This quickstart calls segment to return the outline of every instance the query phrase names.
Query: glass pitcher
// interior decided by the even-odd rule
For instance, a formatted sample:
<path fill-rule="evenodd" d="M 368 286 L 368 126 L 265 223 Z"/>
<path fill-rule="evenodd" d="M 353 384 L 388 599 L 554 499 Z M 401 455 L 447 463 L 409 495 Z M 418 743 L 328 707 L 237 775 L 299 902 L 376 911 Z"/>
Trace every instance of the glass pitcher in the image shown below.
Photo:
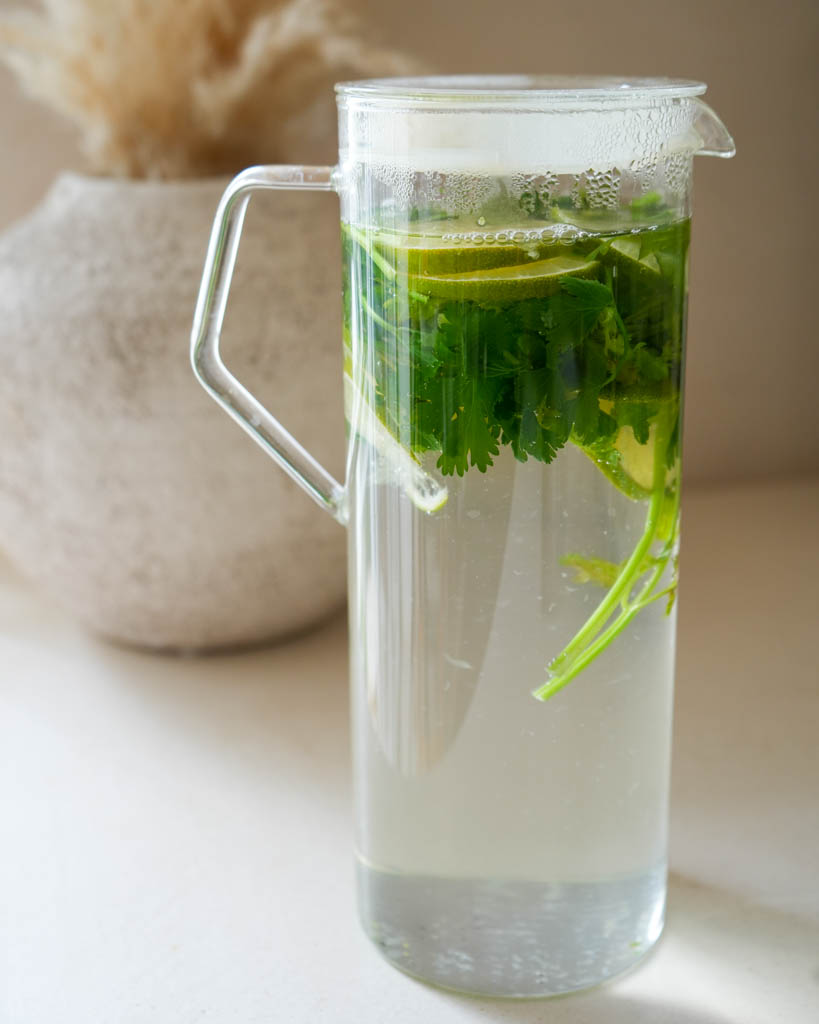
<path fill-rule="evenodd" d="M 584 989 L 629 968 L 651 948 L 663 925 L 680 495 L 680 447 L 692 160 L 696 153 L 733 156 L 732 138 L 700 98 L 704 84 L 666 79 L 442 78 L 356 82 L 338 86 L 340 154 L 338 167 L 256 167 L 241 173 L 228 187 L 216 217 L 194 323 L 192 357 L 197 377 L 219 402 L 313 498 L 348 528 L 353 754 L 359 908 L 367 934 L 395 966 L 441 986 L 484 995 L 534 996 Z M 219 337 L 246 204 L 255 189 L 334 189 L 340 197 L 343 252 L 343 379 L 348 437 L 346 483 L 335 481 L 226 369 L 219 356 Z"/>

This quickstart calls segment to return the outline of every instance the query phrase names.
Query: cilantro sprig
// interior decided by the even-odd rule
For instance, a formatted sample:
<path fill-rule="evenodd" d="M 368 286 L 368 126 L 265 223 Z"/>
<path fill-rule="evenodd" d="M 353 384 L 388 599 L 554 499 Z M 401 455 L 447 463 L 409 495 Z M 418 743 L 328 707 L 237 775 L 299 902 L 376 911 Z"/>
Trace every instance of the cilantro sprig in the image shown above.
<path fill-rule="evenodd" d="M 550 463 L 569 442 L 579 447 L 624 495 L 647 506 L 644 530 L 629 558 L 619 567 L 587 555 L 567 555 L 567 563 L 584 571 L 589 585 L 607 587 L 604 596 L 581 629 L 549 663 L 547 680 L 533 695 L 546 700 L 575 678 L 649 605 L 665 597 L 670 612 L 675 587 L 679 513 L 679 418 L 688 223 L 680 222 L 653 230 L 576 243 L 571 255 L 585 259 L 589 273 L 562 275 L 549 294 L 515 300 L 506 291 L 500 300 L 489 285 L 465 285 L 461 295 L 449 280 L 444 298 L 427 288 L 423 277 L 411 277 L 369 241 L 365 233 L 351 227 L 345 231 L 346 260 L 359 295 L 360 333 L 367 343 L 368 402 L 391 435 L 414 458 L 437 452 L 437 468 L 443 476 L 490 471 L 503 445 L 518 459 Z M 348 294 L 346 313 L 353 315 Z"/>

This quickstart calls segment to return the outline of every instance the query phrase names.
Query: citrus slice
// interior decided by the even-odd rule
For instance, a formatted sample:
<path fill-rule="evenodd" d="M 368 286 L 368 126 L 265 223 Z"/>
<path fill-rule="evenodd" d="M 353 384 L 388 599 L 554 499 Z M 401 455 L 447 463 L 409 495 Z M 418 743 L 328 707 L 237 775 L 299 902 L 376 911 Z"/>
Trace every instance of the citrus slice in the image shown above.
<path fill-rule="evenodd" d="M 619 429 L 615 437 L 613 447 L 620 455 L 620 465 L 624 474 L 640 488 L 646 492 L 650 492 L 654 485 L 654 460 L 656 427 L 653 423 L 649 429 L 649 436 L 647 441 L 641 444 L 637 441 L 632 426 L 624 426 Z"/>
<path fill-rule="evenodd" d="M 630 424 L 622 426 L 611 441 L 590 446 L 579 445 L 598 467 L 623 493 L 635 500 L 640 500 L 649 497 L 654 487 L 654 469 L 656 434 L 656 422 L 649 425 L 649 435 L 645 443 L 639 443 Z M 614 408 L 614 402 L 601 398 L 599 404 L 602 411 L 611 415 Z M 674 470 L 668 470 L 667 482 L 671 481 Z"/>
<path fill-rule="evenodd" d="M 633 234 L 615 237 L 601 257 L 603 261 L 618 268 L 618 272 L 627 275 L 633 280 L 640 280 L 654 288 L 658 285 L 658 277 L 674 282 L 680 274 L 685 274 L 685 260 L 676 255 L 687 246 L 689 234 L 689 222 L 681 222 L 650 231 L 642 231 L 639 235 Z"/>
<path fill-rule="evenodd" d="M 639 238 L 633 236 L 617 237 L 610 243 L 610 249 L 628 259 L 636 261 L 640 260 L 641 243 Z"/>
<path fill-rule="evenodd" d="M 455 243 L 451 240 L 433 236 L 392 234 L 383 232 L 373 236 L 372 241 L 373 248 L 401 273 L 407 273 L 412 276 L 450 274 L 518 264 L 526 261 L 527 253 L 534 247 L 509 243 L 461 242 Z M 539 255 L 539 249 L 534 248 L 535 255 Z"/>
<path fill-rule="evenodd" d="M 646 255 L 642 255 L 642 244 L 640 238 L 626 236 L 621 238 L 617 238 L 612 241 L 609 250 L 614 256 L 615 263 L 620 265 L 620 269 L 625 269 L 633 273 L 648 273 L 656 277 L 661 274 L 661 269 L 655 253 L 651 252 Z"/>
<path fill-rule="evenodd" d="M 410 287 L 414 290 L 433 297 L 490 303 L 512 301 L 549 296 L 559 291 L 562 281 L 568 277 L 595 277 L 599 264 L 570 256 L 558 256 L 532 263 L 482 269 L 469 272 L 418 276 L 411 278 Z"/>
<path fill-rule="evenodd" d="M 441 509 L 448 499 L 448 489 L 426 472 L 409 451 L 396 440 L 380 420 L 353 381 L 352 377 L 345 371 L 344 376 L 345 409 L 351 429 L 370 444 L 382 459 L 391 479 L 398 484 L 416 507 L 427 514 Z"/>

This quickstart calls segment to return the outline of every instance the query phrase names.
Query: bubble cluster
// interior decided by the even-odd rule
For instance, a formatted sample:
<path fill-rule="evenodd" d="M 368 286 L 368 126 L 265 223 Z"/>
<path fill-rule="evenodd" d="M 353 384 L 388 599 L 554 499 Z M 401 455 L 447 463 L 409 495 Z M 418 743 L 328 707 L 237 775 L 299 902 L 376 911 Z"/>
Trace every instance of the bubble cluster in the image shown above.
<path fill-rule="evenodd" d="M 413 204 L 415 197 L 415 184 L 416 174 L 411 168 L 407 168 L 386 162 L 374 162 L 369 165 L 370 173 L 375 180 L 385 185 L 390 192 L 396 205 L 400 207 L 408 207 Z"/>
<path fill-rule="evenodd" d="M 497 179 L 484 175 L 477 175 L 458 172 L 446 172 L 439 175 L 440 180 L 436 185 L 435 193 L 429 190 L 423 179 L 428 178 L 428 174 L 421 175 L 422 179 L 420 193 L 423 199 L 432 200 L 434 194 L 442 210 L 451 215 L 472 213 L 482 208 L 498 189 Z"/>
<path fill-rule="evenodd" d="M 638 194 L 644 194 L 655 189 L 657 185 L 658 163 L 656 158 L 648 159 L 639 158 L 632 161 L 629 165 L 628 176 L 633 189 Z"/>
<path fill-rule="evenodd" d="M 573 207 L 579 208 L 585 205 L 586 180 L 586 176 L 585 172 L 581 172 L 573 177 L 570 195 Z"/>
<path fill-rule="evenodd" d="M 663 163 L 664 177 L 669 192 L 679 196 L 686 194 L 690 187 L 692 162 L 690 154 L 676 152 L 668 155 Z"/>
<path fill-rule="evenodd" d="M 559 175 L 552 171 L 544 171 L 543 173 L 535 174 L 513 173 L 510 178 L 508 187 L 510 195 L 518 201 L 522 210 L 528 213 L 535 213 L 539 206 L 548 207 L 556 197 L 560 188 L 560 180 Z"/>
<path fill-rule="evenodd" d="M 609 210 L 618 208 L 620 195 L 621 175 L 617 168 L 599 171 L 589 170 L 585 172 L 586 198 L 588 205 L 591 209 L 602 209 Z"/>
<path fill-rule="evenodd" d="M 386 187 L 394 203 L 400 208 L 418 206 L 437 209 L 451 216 L 478 212 L 500 188 L 497 177 L 449 170 L 431 171 L 419 171 L 384 162 L 372 162 L 367 168 L 375 180 Z"/>
<path fill-rule="evenodd" d="M 589 233 L 571 224 L 557 223 L 542 227 L 527 229 L 502 230 L 494 232 L 448 232 L 441 235 L 442 242 L 450 242 L 454 245 L 506 245 L 513 244 L 521 246 L 534 243 L 562 243 L 570 246 L 580 239 L 587 237 Z"/>

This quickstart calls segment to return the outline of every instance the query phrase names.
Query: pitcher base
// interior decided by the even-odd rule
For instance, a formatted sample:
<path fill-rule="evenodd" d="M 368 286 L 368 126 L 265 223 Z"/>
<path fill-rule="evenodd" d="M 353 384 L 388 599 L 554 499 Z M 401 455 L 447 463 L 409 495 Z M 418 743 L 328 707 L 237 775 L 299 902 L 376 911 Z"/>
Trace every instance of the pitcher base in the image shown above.
<path fill-rule="evenodd" d="M 442 987 L 474 995 L 521 998 L 556 995 L 592 987 L 631 968 L 648 952 L 662 932 L 667 875 L 664 866 L 627 879 L 590 883 L 548 883 L 440 878 L 384 872 L 358 861 L 359 912 L 365 932 L 390 962 L 412 976 Z"/>

